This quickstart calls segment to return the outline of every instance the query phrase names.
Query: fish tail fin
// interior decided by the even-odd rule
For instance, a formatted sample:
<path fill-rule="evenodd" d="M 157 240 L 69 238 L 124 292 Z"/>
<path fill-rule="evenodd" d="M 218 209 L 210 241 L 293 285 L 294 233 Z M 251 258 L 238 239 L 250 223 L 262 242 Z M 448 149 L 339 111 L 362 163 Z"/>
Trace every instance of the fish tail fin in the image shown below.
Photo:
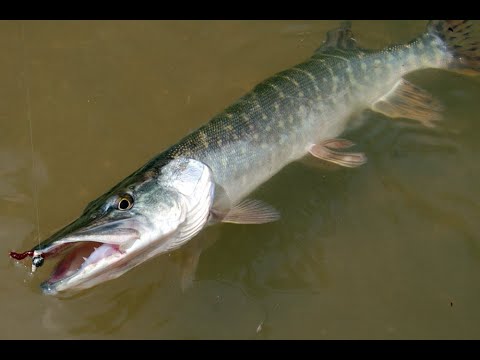
<path fill-rule="evenodd" d="M 480 25 L 470 20 L 433 20 L 428 23 L 427 29 L 428 33 L 437 36 L 443 41 L 447 48 L 447 51 L 454 57 L 449 65 L 449 70 L 474 75 L 480 74 Z"/>

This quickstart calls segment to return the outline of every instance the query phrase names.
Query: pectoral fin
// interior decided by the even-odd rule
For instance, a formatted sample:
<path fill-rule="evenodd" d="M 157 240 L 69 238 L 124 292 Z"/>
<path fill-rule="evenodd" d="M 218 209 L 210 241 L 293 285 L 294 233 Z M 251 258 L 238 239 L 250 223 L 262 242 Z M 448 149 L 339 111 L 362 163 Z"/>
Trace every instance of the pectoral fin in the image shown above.
<path fill-rule="evenodd" d="M 341 149 L 348 148 L 354 145 L 353 143 L 347 140 L 341 139 L 329 139 L 319 144 L 315 144 L 311 146 L 309 150 L 310 154 L 320 159 L 343 166 L 352 168 L 357 167 L 364 164 L 367 160 L 366 156 L 362 153 L 344 152 L 339 152 L 332 149 Z"/>
<path fill-rule="evenodd" d="M 189 289 L 192 285 L 195 278 L 195 274 L 198 266 L 199 260 L 202 251 L 195 246 L 193 248 L 187 249 L 185 254 L 183 255 L 182 262 L 181 276 L 180 281 L 180 285 L 182 292 L 184 292 Z"/>
<path fill-rule="evenodd" d="M 254 199 L 247 199 L 227 210 L 216 209 L 212 209 L 211 212 L 214 218 L 218 221 L 226 223 L 247 224 L 260 224 L 272 222 L 277 220 L 281 217 L 278 211 L 268 204 L 262 201 Z"/>
<path fill-rule="evenodd" d="M 428 92 L 401 78 L 391 90 L 372 105 L 372 110 L 376 111 L 392 118 L 407 118 L 419 121 L 424 125 L 428 127 L 435 127 L 434 122 L 442 119 L 442 113 L 443 108 L 442 104 L 431 96 Z"/>

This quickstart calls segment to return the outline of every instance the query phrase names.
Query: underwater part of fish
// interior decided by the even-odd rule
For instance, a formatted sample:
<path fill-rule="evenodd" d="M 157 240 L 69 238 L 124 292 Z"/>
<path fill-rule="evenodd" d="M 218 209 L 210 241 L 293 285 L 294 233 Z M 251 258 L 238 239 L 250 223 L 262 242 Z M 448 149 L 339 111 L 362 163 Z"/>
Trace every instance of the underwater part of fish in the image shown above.
<path fill-rule="evenodd" d="M 154 256 L 172 251 L 187 243 L 209 224 L 221 222 L 252 224 L 266 223 L 279 219 L 279 214 L 273 207 L 258 200 L 246 199 L 249 194 L 288 164 L 309 154 L 316 158 L 342 166 L 354 168 L 367 162 L 364 153 L 343 151 L 355 144 L 339 137 L 348 126 L 350 114 L 369 108 L 393 118 L 410 118 L 431 127 L 440 119 L 442 107 L 430 94 L 404 79 L 404 75 L 420 69 L 436 68 L 476 75 L 480 70 L 479 24 L 465 20 L 441 20 L 429 22 L 425 33 L 406 44 L 390 46 L 381 50 L 369 50 L 358 47 L 348 24 L 329 32 L 323 45 L 307 60 L 262 82 L 210 121 L 163 152 L 88 205 L 80 217 L 29 251 L 22 254 L 11 252 L 13 258 L 32 257 L 32 271 L 56 256 L 61 258 L 50 277 L 40 285 L 46 295 L 85 289 L 117 277 Z"/>

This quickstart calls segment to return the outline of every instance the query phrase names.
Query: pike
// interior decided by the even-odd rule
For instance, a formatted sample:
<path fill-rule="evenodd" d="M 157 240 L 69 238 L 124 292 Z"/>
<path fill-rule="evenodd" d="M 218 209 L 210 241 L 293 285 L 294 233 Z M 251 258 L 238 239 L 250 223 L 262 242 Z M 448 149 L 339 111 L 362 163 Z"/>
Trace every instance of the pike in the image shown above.
<path fill-rule="evenodd" d="M 309 154 L 319 159 L 352 169 L 366 163 L 364 153 L 343 151 L 355 144 L 339 137 L 349 125 L 349 118 L 354 113 L 368 108 L 393 118 L 410 118 L 432 128 L 441 117 L 442 105 L 424 90 L 402 78 L 406 74 L 426 68 L 438 68 L 462 73 L 477 74 L 480 70 L 480 50 L 478 24 L 469 21 L 444 20 L 429 22 L 425 33 L 406 44 L 391 46 L 381 50 L 368 50 L 357 47 L 348 22 L 328 33 L 324 44 L 307 60 L 262 82 L 206 124 L 160 154 L 87 206 L 80 217 L 23 255 L 12 252 L 10 256 L 19 259 L 28 255 L 33 256 L 32 271 L 43 264 L 43 260 L 63 255 L 49 279 L 40 285 L 44 293 L 54 295 L 64 292 L 86 289 L 117 277 L 154 256 L 175 250 L 186 244 L 208 225 L 221 222 L 248 224 L 268 223 L 279 219 L 279 213 L 271 206 L 261 201 L 245 198 L 255 189 L 288 164 Z"/>

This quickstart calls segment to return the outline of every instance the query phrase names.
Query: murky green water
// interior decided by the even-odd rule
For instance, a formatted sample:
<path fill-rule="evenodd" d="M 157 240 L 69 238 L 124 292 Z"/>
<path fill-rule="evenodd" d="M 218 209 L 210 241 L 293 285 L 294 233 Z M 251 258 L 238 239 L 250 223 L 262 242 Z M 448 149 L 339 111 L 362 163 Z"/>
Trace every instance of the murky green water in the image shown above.
<path fill-rule="evenodd" d="M 431 69 L 408 76 L 410 80 L 431 92 L 446 105 L 445 120 L 437 131 L 367 112 L 362 125 L 347 134 L 370 159 L 363 168 L 329 171 L 299 163 L 292 163 L 254 194 L 281 210 L 282 222 L 260 226 L 220 225 L 208 229 L 199 236 L 200 243 L 214 243 L 203 251 L 193 287 L 183 293 L 179 287 L 181 252 L 157 258 L 112 281 L 66 300 L 42 295 L 37 285 L 48 275 L 46 267 L 31 277 L 26 267 L 7 258 L 9 249 L 26 250 L 38 241 L 34 187 L 38 194 L 39 235 L 43 238 L 79 215 L 87 203 L 167 147 L 203 123 L 264 78 L 305 59 L 323 41 L 325 32 L 339 24 L 333 21 L 123 22 L 0 22 L 0 127 L 0 289 L 0 314 L 4 325 L 0 329 L 0 338 L 450 338 L 480 338 L 480 256 L 479 189 L 480 79 Z M 407 41 L 424 30 L 425 21 L 360 21 L 352 23 L 358 42 L 367 47 L 380 47 L 389 43 Z M 33 137 L 33 173 L 29 120 Z"/>

